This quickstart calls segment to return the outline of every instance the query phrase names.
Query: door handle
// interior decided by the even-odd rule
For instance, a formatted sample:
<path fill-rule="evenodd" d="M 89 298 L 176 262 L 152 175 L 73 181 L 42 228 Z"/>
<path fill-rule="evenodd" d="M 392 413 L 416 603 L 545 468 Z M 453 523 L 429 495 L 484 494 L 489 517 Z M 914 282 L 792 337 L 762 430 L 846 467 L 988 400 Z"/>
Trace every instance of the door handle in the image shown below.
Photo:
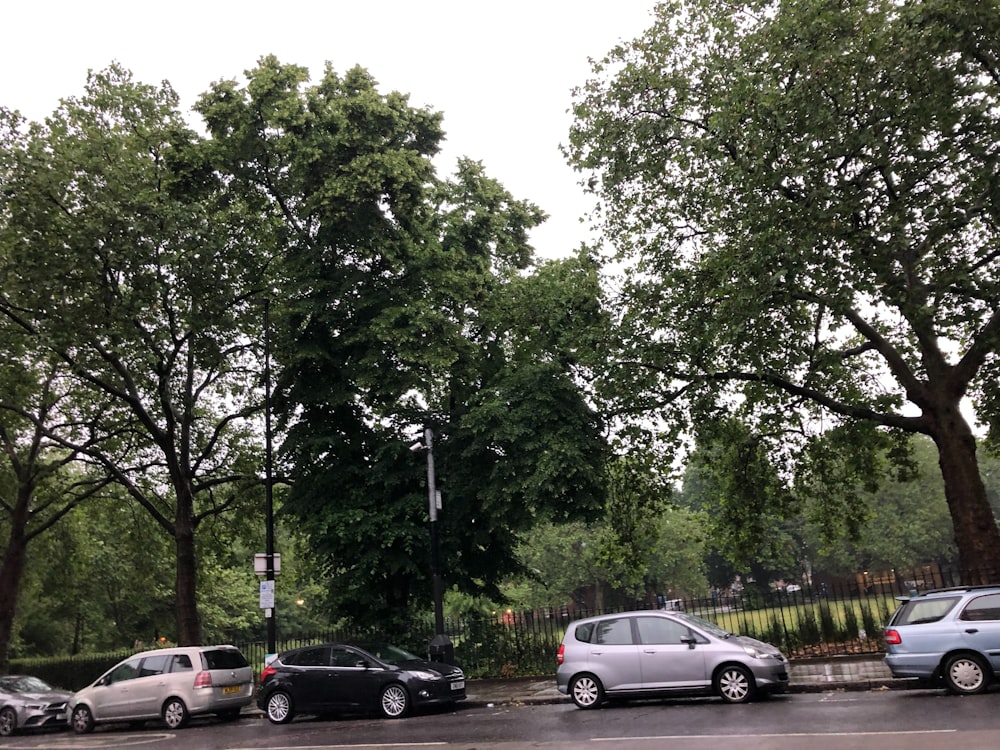
<path fill-rule="evenodd" d="M 978 632 L 978 628 L 969 628 L 964 631 L 969 634 L 974 634 Z"/>

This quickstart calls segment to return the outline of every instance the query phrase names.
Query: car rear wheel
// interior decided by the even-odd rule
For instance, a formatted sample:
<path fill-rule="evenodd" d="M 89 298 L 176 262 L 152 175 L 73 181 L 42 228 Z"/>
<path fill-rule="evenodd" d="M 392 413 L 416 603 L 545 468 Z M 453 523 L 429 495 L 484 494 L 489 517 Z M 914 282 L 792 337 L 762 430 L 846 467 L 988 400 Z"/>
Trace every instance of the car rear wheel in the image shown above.
<path fill-rule="evenodd" d="M 267 699 L 265 705 L 265 710 L 268 720 L 275 724 L 282 724 L 290 722 L 294 716 L 294 712 L 292 702 L 289 694 L 283 691 L 279 690 L 271 694 Z"/>
<path fill-rule="evenodd" d="M 988 674 L 980 659 L 974 656 L 965 654 L 959 654 L 951 657 L 947 660 L 944 671 L 944 679 L 949 690 L 955 693 L 968 695 L 982 692 L 987 687 L 989 680 Z"/>
<path fill-rule="evenodd" d="M 0 736 L 10 736 L 16 733 L 17 727 L 17 718 L 16 713 L 11 707 L 6 707 L 0 711 Z"/>
<path fill-rule="evenodd" d="M 84 705 L 78 705 L 72 712 L 71 721 L 74 731 L 79 734 L 89 733 L 94 727 L 94 721 L 93 716 L 89 708 Z"/>
<path fill-rule="evenodd" d="M 730 665 L 723 668 L 716 677 L 715 689 L 718 695 L 727 703 L 743 703 L 751 700 L 755 692 L 755 682 L 753 676 L 747 668 L 739 665 Z"/>
<path fill-rule="evenodd" d="M 167 700 L 163 706 L 162 715 L 163 722 L 168 728 L 173 730 L 181 728 L 187 723 L 188 717 L 188 712 L 186 706 L 182 700 L 175 697 Z"/>
<path fill-rule="evenodd" d="M 575 677 L 571 682 L 569 688 L 569 693 L 576 706 L 582 709 L 592 709 L 600 707 L 604 699 L 604 690 L 599 678 L 589 674 L 583 674 Z"/>
<path fill-rule="evenodd" d="M 381 693 L 380 702 L 380 707 L 383 714 L 386 718 L 399 718 L 405 715 L 409 708 L 409 696 L 404 686 L 398 683 L 394 683 L 385 687 Z"/>

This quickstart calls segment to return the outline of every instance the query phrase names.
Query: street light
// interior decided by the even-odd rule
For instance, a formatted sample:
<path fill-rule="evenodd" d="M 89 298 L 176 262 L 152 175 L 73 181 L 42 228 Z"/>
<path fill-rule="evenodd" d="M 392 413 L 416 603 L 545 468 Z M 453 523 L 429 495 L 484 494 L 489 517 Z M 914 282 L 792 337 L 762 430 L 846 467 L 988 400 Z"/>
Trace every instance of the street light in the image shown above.
<path fill-rule="evenodd" d="M 275 576 L 275 552 L 273 500 L 271 408 L 270 334 L 270 299 L 264 298 L 264 371 L 265 403 L 265 507 L 266 540 L 265 551 L 266 561 L 265 580 L 268 581 L 273 596 Z M 276 618 L 274 602 L 269 602 L 272 606 L 265 610 L 267 625 L 267 654 L 276 654 Z"/>
<path fill-rule="evenodd" d="M 410 446 L 411 451 L 425 451 L 427 458 L 427 475 L 429 518 L 431 546 L 431 564 L 432 582 L 435 616 L 435 635 L 430 644 L 430 659 L 434 661 L 454 663 L 454 647 L 444 630 L 443 607 L 443 587 L 440 571 L 440 560 L 437 515 L 440 508 L 440 496 L 436 489 L 433 450 L 433 430 L 425 426 L 423 443 L 417 442 Z"/>

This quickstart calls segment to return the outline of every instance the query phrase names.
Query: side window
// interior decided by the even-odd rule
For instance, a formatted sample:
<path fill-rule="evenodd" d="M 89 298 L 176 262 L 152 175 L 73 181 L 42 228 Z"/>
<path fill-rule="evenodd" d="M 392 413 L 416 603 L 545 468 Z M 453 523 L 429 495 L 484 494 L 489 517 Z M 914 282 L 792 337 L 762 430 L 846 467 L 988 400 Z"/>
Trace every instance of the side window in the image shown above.
<path fill-rule="evenodd" d="M 589 623 L 578 626 L 575 630 L 574 636 L 577 641 L 587 643 L 591 642 L 594 629 L 594 623 Z"/>
<path fill-rule="evenodd" d="M 173 672 L 189 671 L 193 669 L 191 659 L 188 654 L 177 654 L 172 657 L 170 671 Z"/>
<path fill-rule="evenodd" d="M 139 672 L 140 659 L 131 659 L 115 667 L 109 674 L 108 679 L 108 683 L 115 683 L 127 680 L 133 679 L 138 676 Z"/>
<path fill-rule="evenodd" d="M 168 655 L 161 655 L 149 656 L 143 659 L 141 665 L 138 676 L 143 677 L 159 675 L 167 670 L 170 658 Z"/>
<path fill-rule="evenodd" d="M 930 599 L 914 599 L 904 604 L 893 618 L 891 624 L 896 625 L 913 625 L 936 622 L 942 619 L 959 602 L 959 597 L 941 597 Z"/>
<path fill-rule="evenodd" d="M 610 645 L 628 645 L 633 643 L 631 628 L 631 622 L 629 618 L 607 620 L 597 623 L 594 643 Z"/>
<path fill-rule="evenodd" d="M 305 649 L 299 653 L 296 663 L 298 666 L 313 667 L 325 667 L 330 666 L 329 649 L 324 646 Z"/>
<path fill-rule="evenodd" d="M 681 637 L 690 636 L 690 630 L 682 624 L 663 617 L 638 617 L 637 621 L 640 639 L 642 644 L 682 644 Z"/>
<path fill-rule="evenodd" d="M 990 594 L 975 598 L 965 608 L 960 617 L 961 620 L 972 621 L 983 621 L 1000 620 L 1000 594 Z"/>
<path fill-rule="evenodd" d="M 344 649 L 334 649 L 332 652 L 332 665 L 336 667 L 356 667 L 365 660 L 357 653 Z"/>

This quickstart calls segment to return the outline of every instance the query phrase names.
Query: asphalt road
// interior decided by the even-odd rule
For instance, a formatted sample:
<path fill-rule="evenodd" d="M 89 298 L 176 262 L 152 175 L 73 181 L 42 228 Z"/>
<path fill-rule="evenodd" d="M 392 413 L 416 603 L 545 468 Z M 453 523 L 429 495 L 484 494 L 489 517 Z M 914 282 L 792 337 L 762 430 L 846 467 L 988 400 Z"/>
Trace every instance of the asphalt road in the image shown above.
<path fill-rule="evenodd" d="M 1000 743 L 1000 692 L 958 698 L 938 690 L 809 693 L 781 696 L 746 705 L 726 705 L 714 699 L 677 699 L 608 706 L 596 711 L 581 711 L 569 704 L 525 706 L 460 706 L 457 711 L 423 714 L 396 721 L 368 718 L 299 719 L 288 725 L 272 726 L 264 718 L 245 718 L 229 724 L 209 719 L 197 720 L 183 730 L 171 732 L 152 724 L 140 731 L 125 727 L 103 728 L 85 737 L 63 732 L 5 738 L 2 749 L 89 750 L 93 748 L 147 748 L 154 750 L 182 747 L 186 750 L 328 750 L 348 748 L 415 750 L 425 748 L 449 750 L 561 750 L 584 748 L 607 750 L 669 748 L 673 750 L 710 750 L 731 746 L 754 750 L 933 750 L 953 746 L 969 750 L 996 750 Z"/>

